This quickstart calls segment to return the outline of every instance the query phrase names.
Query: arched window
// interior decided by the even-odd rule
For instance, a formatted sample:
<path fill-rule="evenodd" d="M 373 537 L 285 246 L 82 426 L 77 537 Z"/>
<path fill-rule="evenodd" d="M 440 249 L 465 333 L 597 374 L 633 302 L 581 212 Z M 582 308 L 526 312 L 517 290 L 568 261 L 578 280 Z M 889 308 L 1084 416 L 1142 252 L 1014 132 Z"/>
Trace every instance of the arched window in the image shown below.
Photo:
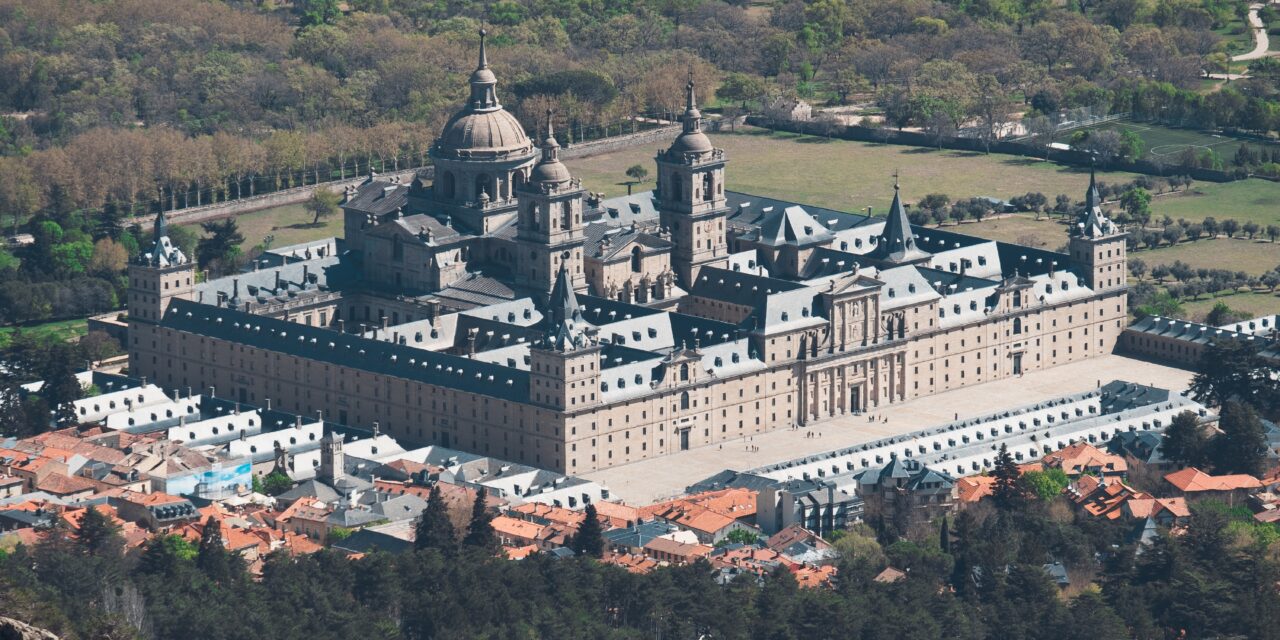
<path fill-rule="evenodd" d="M 1019 335 L 1022 331 L 1022 322 L 1021 318 L 1015 318 L 1013 325 L 1013 335 Z"/>
<path fill-rule="evenodd" d="M 678 174 L 673 173 L 670 180 L 671 190 L 671 198 L 674 200 L 680 200 L 682 197 L 682 184 Z"/>
<path fill-rule="evenodd" d="M 713 199 L 714 195 L 712 183 L 713 177 L 711 172 L 703 173 L 703 181 L 702 196 L 705 201 L 710 201 Z"/>
<path fill-rule="evenodd" d="M 632 272 L 639 273 L 642 271 L 642 265 L 641 248 L 637 246 L 632 249 L 631 264 L 631 268 Z"/>
<path fill-rule="evenodd" d="M 681 410 L 688 410 L 690 407 L 690 398 L 689 393 L 686 391 L 681 393 L 680 406 Z"/>
<path fill-rule="evenodd" d="M 440 183 L 441 198 L 451 199 L 455 197 L 455 177 L 452 172 L 447 171 L 441 176 Z"/>
<path fill-rule="evenodd" d="M 689 366 L 686 362 L 680 365 L 680 381 L 688 381 L 689 377 Z"/>

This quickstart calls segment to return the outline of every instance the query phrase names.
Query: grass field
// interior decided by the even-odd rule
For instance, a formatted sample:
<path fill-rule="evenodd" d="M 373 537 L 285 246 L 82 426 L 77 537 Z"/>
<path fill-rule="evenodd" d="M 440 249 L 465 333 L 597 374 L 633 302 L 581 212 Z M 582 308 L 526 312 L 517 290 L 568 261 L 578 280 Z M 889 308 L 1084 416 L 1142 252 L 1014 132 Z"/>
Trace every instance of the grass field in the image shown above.
<path fill-rule="evenodd" d="M 1182 304 L 1187 318 L 1193 320 L 1202 320 L 1205 316 L 1218 302 L 1222 302 L 1240 315 L 1255 318 L 1260 316 L 1280 313 L 1280 297 L 1275 294 L 1250 292 L 1214 297 L 1205 296 L 1197 300 L 1184 300 Z"/>
<path fill-rule="evenodd" d="M 1193 184 L 1188 193 L 1155 197 L 1150 204 L 1155 216 L 1169 215 L 1173 219 L 1185 218 L 1189 221 L 1198 222 L 1211 215 L 1220 221 L 1232 217 L 1241 222 L 1254 221 L 1265 227 L 1269 224 L 1280 224 L 1280 184 L 1258 179 L 1250 179 L 1226 183 L 1197 182 Z"/>
<path fill-rule="evenodd" d="M 980 222 L 969 222 L 954 226 L 945 226 L 946 230 L 1003 242 L 1022 244 L 1050 250 L 1055 250 L 1066 243 L 1068 235 L 1066 226 L 1057 218 L 1051 220 L 1042 216 L 1040 220 L 1035 220 L 1032 215 L 1014 214 L 997 218 L 984 220 Z"/>
<path fill-rule="evenodd" d="M 1160 264 L 1170 264 L 1179 259 L 1195 268 L 1218 268 L 1244 272 L 1254 275 L 1259 275 L 1280 265 L 1280 244 L 1220 237 L 1216 239 L 1182 243 L 1175 246 L 1132 252 L 1129 256 L 1140 258 L 1150 267 Z"/>
<path fill-rule="evenodd" d="M 1005 199 L 1032 191 L 1044 192 L 1050 199 L 1061 192 L 1081 200 L 1088 183 L 1087 171 L 1018 156 L 974 153 L 828 139 L 742 127 L 739 133 L 712 134 L 713 143 L 725 149 L 729 162 L 727 173 L 728 189 L 850 211 L 859 211 L 870 205 L 882 215 L 892 199 L 894 171 L 900 171 L 903 196 L 911 203 L 930 193 L 945 193 L 954 199 L 978 196 L 991 196 Z M 582 178 L 585 188 L 612 196 L 626 194 L 625 169 L 637 163 L 652 170 L 656 147 L 641 147 L 566 162 L 573 173 Z M 1107 181 L 1130 181 L 1135 174 L 1116 172 L 1099 175 Z M 636 187 L 640 190 L 653 188 L 652 175 L 648 181 Z"/>
<path fill-rule="evenodd" d="M 53 337 L 63 340 L 77 339 L 87 334 L 87 322 L 84 318 L 17 327 L 8 326 L 0 328 L 0 349 L 8 348 L 14 332 L 20 330 L 25 333 L 39 337 Z"/>
<path fill-rule="evenodd" d="M 1133 131 L 1143 139 L 1146 146 L 1144 156 L 1149 159 L 1159 157 L 1173 164 L 1187 148 L 1194 148 L 1199 152 L 1210 149 L 1226 160 L 1230 160 L 1238 148 L 1246 143 L 1255 146 L 1272 144 L 1265 141 L 1238 138 L 1189 129 L 1166 127 L 1154 124 L 1124 121 L 1106 123 L 1085 129 L 1097 130 Z"/>
<path fill-rule="evenodd" d="M 342 235 L 342 216 L 338 213 L 320 221 L 320 225 L 311 226 L 313 216 L 305 211 L 302 204 L 296 204 L 272 208 L 237 216 L 237 222 L 241 232 L 245 238 L 245 249 L 261 243 L 268 234 L 274 236 L 272 247 L 278 247 L 306 242 L 323 238 Z M 192 225 L 196 231 L 200 232 L 199 225 Z"/>

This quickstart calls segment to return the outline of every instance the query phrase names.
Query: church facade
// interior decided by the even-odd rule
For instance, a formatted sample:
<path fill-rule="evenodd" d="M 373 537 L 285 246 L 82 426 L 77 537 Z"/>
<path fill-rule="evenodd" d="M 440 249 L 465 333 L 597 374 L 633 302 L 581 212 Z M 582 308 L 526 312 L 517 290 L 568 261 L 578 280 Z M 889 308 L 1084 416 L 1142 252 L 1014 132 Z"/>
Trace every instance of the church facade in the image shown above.
<path fill-rule="evenodd" d="M 862 216 L 729 191 L 727 157 L 704 133 L 691 79 L 681 134 L 655 158 L 655 191 L 605 200 L 587 192 L 561 161 L 549 113 L 536 146 L 497 99 L 497 78 L 488 65 L 482 36 L 469 99 L 432 146 L 435 180 L 391 181 L 373 177 L 345 193 L 343 245 L 327 242 L 233 276 L 194 284 L 194 266 L 168 243 L 162 218 L 156 223 L 156 246 L 130 264 L 130 371 L 175 390 L 192 389 L 353 425 L 377 427 L 401 440 L 454 447 L 568 473 L 582 473 L 866 410 L 889 411 L 895 403 L 1112 352 L 1127 317 L 1124 233 L 1105 217 L 1092 184 L 1063 254 L 911 225 L 898 193 L 885 217 Z"/>

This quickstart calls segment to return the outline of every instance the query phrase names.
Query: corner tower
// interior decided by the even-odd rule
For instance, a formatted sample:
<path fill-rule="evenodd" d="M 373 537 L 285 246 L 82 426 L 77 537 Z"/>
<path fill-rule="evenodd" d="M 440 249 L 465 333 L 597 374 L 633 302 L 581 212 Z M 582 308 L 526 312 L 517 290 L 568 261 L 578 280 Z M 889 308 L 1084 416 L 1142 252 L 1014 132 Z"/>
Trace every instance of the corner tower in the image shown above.
<path fill-rule="evenodd" d="M 691 73 L 687 84 L 686 109 L 683 116 L 683 130 L 670 147 L 656 156 L 657 174 L 656 198 L 661 225 L 669 231 L 674 247 L 672 266 L 682 287 L 690 288 L 702 266 L 727 266 L 728 249 L 725 217 L 727 212 L 724 190 L 724 169 L 726 161 L 722 149 L 715 148 L 702 130 L 702 116 L 696 106 L 695 87 Z"/>
<path fill-rule="evenodd" d="M 1096 292 L 1116 290 L 1121 290 L 1127 287 L 1126 233 L 1111 221 L 1102 211 L 1101 200 L 1096 185 L 1096 177 L 1091 167 L 1089 187 L 1086 196 L 1084 209 L 1070 231 L 1069 251 L 1072 264 L 1076 266 L 1090 288 Z"/>
<path fill-rule="evenodd" d="M 167 219 L 162 211 L 156 217 L 153 227 L 153 246 L 131 262 L 128 268 L 129 283 L 127 301 L 130 323 L 138 322 L 154 324 L 160 321 L 171 299 L 178 298 L 188 300 L 193 299 L 195 271 L 194 266 L 181 250 L 174 246 L 167 234 Z"/>
<path fill-rule="evenodd" d="M 541 148 L 542 156 L 530 173 L 529 179 L 516 190 L 519 208 L 516 239 L 517 265 L 515 285 L 535 290 L 542 295 L 550 293 L 556 284 L 558 271 L 565 270 L 570 290 L 583 290 L 586 285 L 583 258 L 583 189 L 558 157 L 560 147 L 554 136 L 551 111 L 548 109 L 545 137 Z"/>
<path fill-rule="evenodd" d="M 562 412 L 574 412 L 597 404 L 600 388 L 601 346 L 596 338 L 597 329 L 584 320 L 570 281 L 565 262 L 562 262 L 545 312 L 546 332 L 544 340 L 530 347 L 530 397 L 534 403 Z"/>

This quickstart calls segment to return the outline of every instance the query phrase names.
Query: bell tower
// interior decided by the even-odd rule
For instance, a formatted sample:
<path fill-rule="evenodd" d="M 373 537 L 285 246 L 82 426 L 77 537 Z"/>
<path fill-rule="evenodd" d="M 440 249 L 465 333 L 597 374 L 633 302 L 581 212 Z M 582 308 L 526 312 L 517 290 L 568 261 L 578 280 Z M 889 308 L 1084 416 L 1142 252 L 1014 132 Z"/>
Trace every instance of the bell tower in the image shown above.
<path fill-rule="evenodd" d="M 1096 292 L 1121 290 L 1127 287 L 1126 233 L 1103 213 L 1094 172 L 1091 167 L 1090 182 L 1086 195 L 1085 206 L 1076 223 L 1072 226 L 1069 247 L 1071 262 L 1076 266 L 1090 288 Z"/>
<path fill-rule="evenodd" d="M 529 180 L 517 189 L 518 207 L 515 285 L 534 289 L 542 295 L 549 294 L 555 285 L 558 273 L 564 266 L 571 289 L 581 291 L 587 286 L 583 258 L 584 229 L 583 218 L 583 196 L 585 191 L 559 159 L 559 146 L 554 136 L 551 111 L 547 110 L 546 136 L 541 146 L 541 157 L 531 171 Z"/>
<path fill-rule="evenodd" d="M 726 223 L 727 210 L 724 189 L 724 169 L 726 161 L 722 149 L 715 148 L 702 130 L 702 116 L 696 105 L 695 88 L 691 71 L 686 90 L 686 109 L 683 116 L 683 130 L 670 147 L 656 156 L 657 174 L 656 195 L 661 225 L 669 231 L 674 245 L 672 266 L 682 287 L 691 287 L 700 269 L 705 266 L 725 266 L 728 254 Z"/>
<path fill-rule="evenodd" d="M 128 267 L 128 309 L 130 322 L 157 323 L 162 317 L 172 299 L 177 298 L 189 300 L 193 299 L 195 271 L 194 266 L 181 250 L 172 244 L 167 234 L 167 219 L 162 211 L 156 217 L 153 228 L 153 246 L 147 251 L 138 256 Z"/>

